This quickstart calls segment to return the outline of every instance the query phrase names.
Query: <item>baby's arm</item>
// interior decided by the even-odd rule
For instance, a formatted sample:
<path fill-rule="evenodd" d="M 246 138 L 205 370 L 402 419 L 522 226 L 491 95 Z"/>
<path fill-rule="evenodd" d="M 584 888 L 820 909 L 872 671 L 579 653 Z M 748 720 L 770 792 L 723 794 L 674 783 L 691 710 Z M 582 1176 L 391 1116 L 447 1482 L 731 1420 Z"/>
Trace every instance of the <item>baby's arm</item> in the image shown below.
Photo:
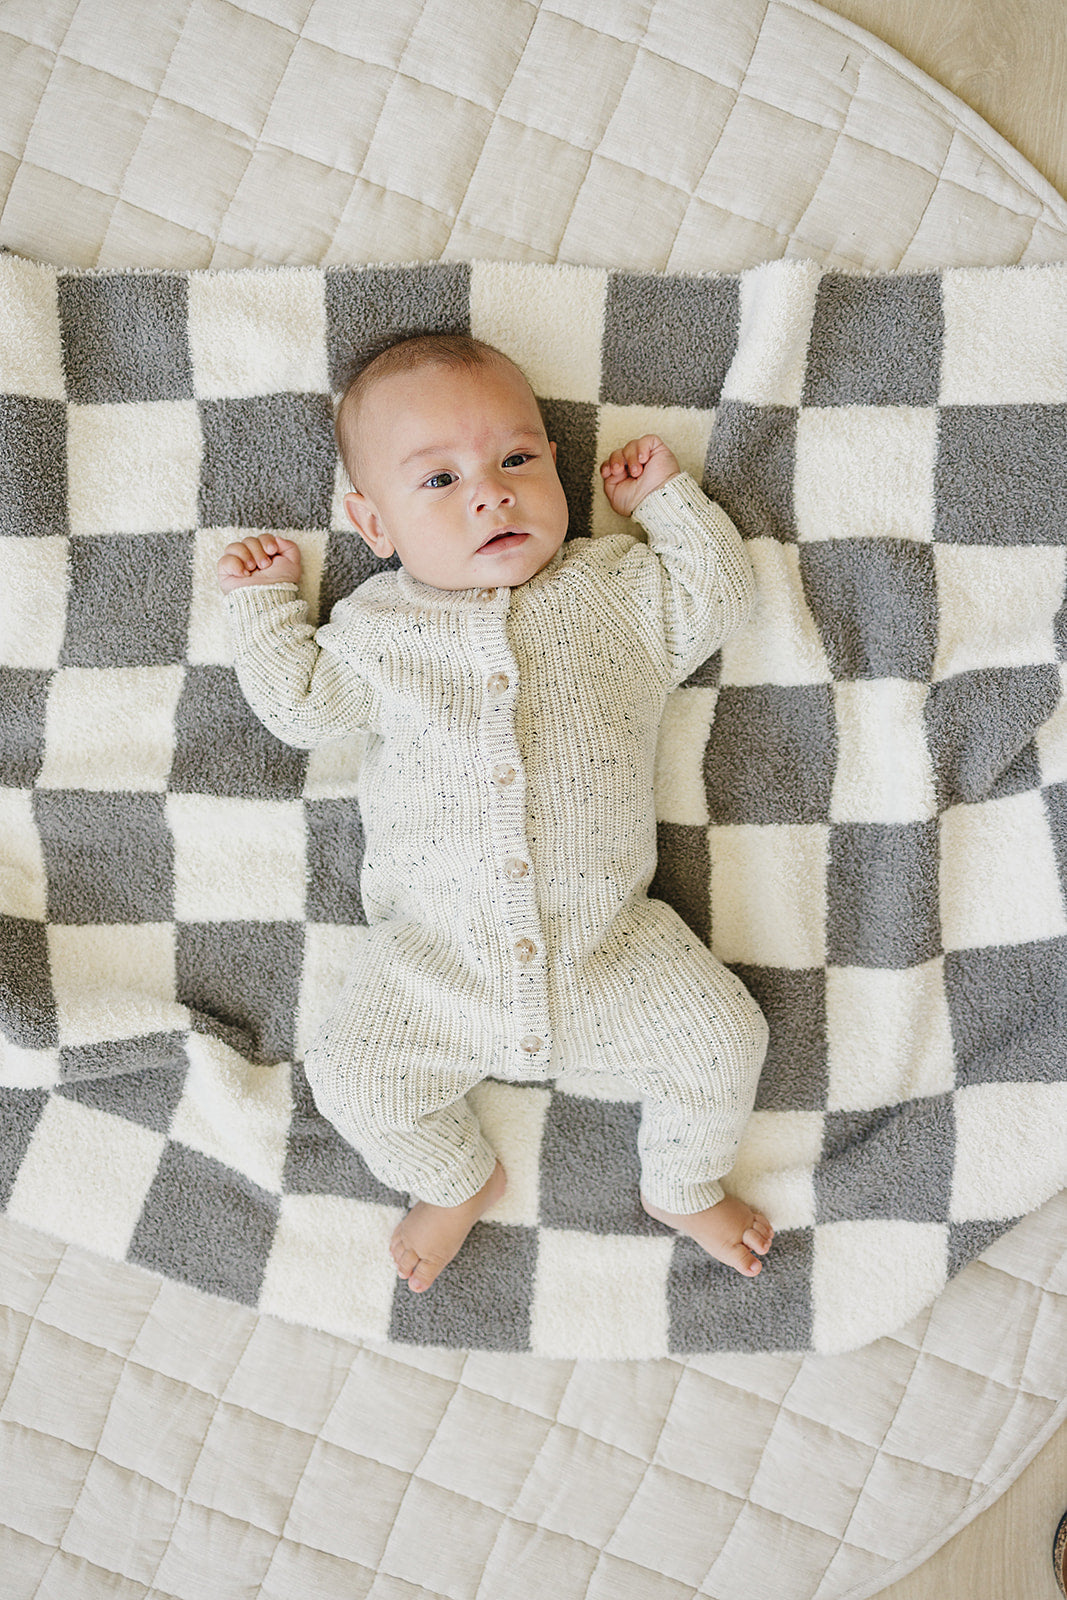
<path fill-rule="evenodd" d="M 681 681 L 746 621 L 754 600 L 754 575 L 742 537 L 726 513 L 706 496 L 693 478 L 680 470 L 673 454 L 658 436 L 648 435 L 630 441 L 600 466 L 604 490 L 614 509 L 624 515 L 633 513 L 648 533 L 648 546 L 658 561 L 652 566 L 634 556 L 630 574 L 645 622 L 655 627 L 666 644 L 676 681 Z"/>
<path fill-rule="evenodd" d="M 658 436 L 644 435 L 615 450 L 600 468 L 605 493 L 614 510 L 628 517 L 646 496 L 679 473 L 679 464 L 671 451 Z"/>
<path fill-rule="evenodd" d="M 300 548 L 293 542 L 268 533 L 259 537 L 254 536 L 229 544 L 217 565 L 218 582 L 223 592 L 228 593 L 236 588 L 251 585 L 298 583 L 301 569 Z"/>

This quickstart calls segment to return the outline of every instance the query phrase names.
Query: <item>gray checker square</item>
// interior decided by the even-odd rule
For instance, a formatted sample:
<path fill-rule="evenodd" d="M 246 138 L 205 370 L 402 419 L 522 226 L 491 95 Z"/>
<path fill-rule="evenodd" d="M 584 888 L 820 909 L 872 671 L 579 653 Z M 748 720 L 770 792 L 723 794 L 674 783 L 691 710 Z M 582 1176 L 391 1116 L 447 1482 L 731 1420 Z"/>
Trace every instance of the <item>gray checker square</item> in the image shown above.
<path fill-rule="evenodd" d="M 467 333 L 470 326 L 469 292 L 470 268 L 464 264 L 429 263 L 415 266 L 362 269 L 329 268 L 324 276 L 330 382 L 335 391 L 343 391 L 360 368 L 384 347 L 403 338 L 423 332 Z"/>
<path fill-rule="evenodd" d="M 326 554 L 320 583 L 318 620 L 325 623 L 337 601 L 349 595 L 367 579 L 382 571 L 398 569 L 401 564 L 395 552 L 385 562 L 377 557 L 354 530 L 349 532 L 334 530 L 328 536 Z"/>
<path fill-rule="evenodd" d="M 952 1097 L 948 1094 L 911 1100 L 901 1105 L 867 1111 L 827 1112 L 824 1118 L 824 1142 L 821 1160 L 814 1171 L 816 1214 L 819 1222 L 877 1219 L 922 1222 L 948 1220 L 954 1166 L 955 1126 Z"/>
<path fill-rule="evenodd" d="M 1054 845 L 1061 883 L 1062 891 L 1067 901 L 1067 782 L 1046 786 L 1042 792 L 1042 796 Z"/>
<path fill-rule="evenodd" d="M 939 845 L 937 821 L 893 825 L 876 823 L 836 824 L 831 828 L 827 891 L 827 958 L 831 965 L 902 969 L 934 958 L 941 950 L 939 903 Z"/>
<path fill-rule="evenodd" d="M 30 787 L 39 775 L 44 756 L 47 701 L 51 673 L 38 669 L 0 667 L 0 756 L 6 787 Z"/>
<path fill-rule="evenodd" d="M 710 409 L 716 405 L 735 352 L 739 322 L 739 283 L 736 277 L 660 277 L 653 275 L 610 273 L 605 300 L 602 352 L 601 400 L 609 404 L 671 406 Z"/>
<path fill-rule="evenodd" d="M 928 682 L 933 669 L 938 635 L 936 579 L 932 547 L 909 540 L 881 539 L 839 539 L 802 544 L 800 551 L 800 572 L 806 598 L 820 634 L 831 669 L 838 680 L 858 680 L 888 677 Z"/>
<path fill-rule="evenodd" d="M 298 1002 L 303 943 L 303 924 L 292 922 L 234 922 L 176 924 L 177 999 L 192 1010 L 194 1030 L 219 1038 L 256 1064 L 274 1064 L 294 1056 L 294 1020 Z"/>
<path fill-rule="evenodd" d="M 168 784 L 171 792 L 241 798 L 295 799 L 302 793 L 309 755 L 284 743 L 271 734 L 253 713 L 241 693 L 235 674 L 228 668 L 211 666 L 187 668 L 174 722 L 175 747 Z"/>
<path fill-rule="evenodd" d="M 947 1274 L 950 1279 L 980 1255 L 998 1238 L 1014 1226 L 1021 1218 L 978 1220 L 949 1225 Z"/>
<path fill-rule="evenodd" d="M 935 479 L 935 540 L 976 545 L 1062 545 L 1067 542 L 1067 406 L 1022 404 L 1006 406 L 947 406 L 940 408 Z"/>
<path fill-rule="evenodd" d="M 279 1199 L 235 1171 L 181 1144 L 169 1142 L 165 1147 L 127 1253 L 128 1260 L 207 1292 L 251 1306 L 257 1303 L 277 1224 Z"/>
<path fill-rule="evenodd" d="M 399 1207 L 405 1205 L 405 1197 L 385 1185 L 371 1173 L 356 1150 L 344 1140 L 337 1130 L 318 1110 L 302 1067 L 294 1064 L 291 1075 L 293 1107 L 288 1136 L 283 1186 L 286 1193 L 332 1195 Z"/>
<path fill-rule="evenodd" d="M 944 322 L 938 274 L 861 277 L 830 273 L 821 278 L 816 300 L 803 394 L 804 405 L 934 405 L 939 394 Z"/>
<path fill-rule="evenodd" d="M 649 889 L 649 895 L 664 901 L 676 911 L 691 930 L 705 943 L 710 943 L 710 907 L 708 889 L 710 878 L 710 859 L 706 827 L 661 822 L 657 822 L 657 868 Z"/>
<path fill-rule="evenodd" d="M 6 1208 L 9 1203 L 16 1179 L 43 1111 L 50 1097 L 47 1090 L 0 1089 L 0 1123 L 4 1131 L 4 1137 L 0 1144 L 0 1209 Z"/>
<path fill-rule="evenodd" d="M 179 400 L 193 398 L 193 379 L 187 332 L 187 281 L 181 274 L 156 272 L 140 274 L 59 275 L 58 302 L 68 398 L 82 404 Z"/>
<path fill-rule="evenodd" d="M 15 1045 L 30 1049 L 53 1048 L 59 1042 L 56 1003 L 52 986 L 46 929 L 44 923 L 0 914 L 0 1027 Z"/>
<path fill-rule="evenodd" d="M 49 920 L 62 925 L 165 923 L 173 917 L 173 843 L 166 817 L 164 796 L 153 793 L 40 789 L 34 794 L 34 815 L 46 867 Z"/>
<path fill-rule="evenodd" d="M 181 663 L 185 658 L 192 584 L 192 534 L 160 534 L 75 539 L 70 547 L 68 609 L 61 665 L 77 667 L 145 666 Z"/>
<path fill-rule="evenodd" d="M 821 1110 L 825 1107 L 828 1081 L 826 1003 L 826 976 L 823 967 L 802 970 L 736 965 L 731 968 L 760 1005 L 769 1027 L 768 1049 L 757 1088 L 755 1108 L 759 1110 L 788 1111 Z"/>
<path fill-rule="evenodd" d="M 0 535 L 24 537 L 67 536 L 69 529 L 67 517 L 66 410 L 64 402 L 0 394 Z"/>
<path fill-rule="evenodd" d="M 336 463 L 332 410 L 326 394 L 282 394 L 199 402 L 203 439 L 198 515 L 202 526 L 292 529 L 329 528 Z"/>
<path fill-rule="evenodd" d="M 399 1279 L 393 1296 L 390 1337 L 395 1342 L 502 1351 L 529 1350 L 531 1313 L 537 1261 L 537 1231 L 532 1228 L 483 1222 L 475 1225 L 464 1244 L 461 1269 L 444 1273 L 428 1295 L 413 1294 Z"/>
<path fill-rule="evenodd" d="M 713 1259 L 692 1241 L 681 1237 L 675 1243 L 668 1282 L 669 1348 L 679 1354 L 719 1350 L 766 1351 L 809 1348 L 812 1335 L 811 1286 L 814 1236 L 810 1228 L 776 1231 L 773 1248 L 757 1278 L 749 1279 Z"/>
<path fill-rule="evenodd" d="M 366 923 L 360 889 L 360 880 L 364 851 L 364 838 L 358 803 L 353 799 L 305 801 L 304 807 L 307 830 L 307 879 L 306 914 L 308 922 L 344 925 L 362 925 Z"/>
<path fill-rule="evenodd" d="M 1041 781 L 1032 737 L 1037 729 L 1052 713 L 1060 695 L 1059 673 L 1052 664 L 1010 668 L 992 668 L 965 672 L 932 686 L 924 710 L 925 732 L 940 806 L 1004 795 L 1035 787 Z"/>
<path fill-rule="evenodd" d="M 592 529 L 593 484 L 596 477 L 597 453 L 596 439 L 598 409 L 593 403 L 550 400 L 539 401 L 549 438 L 558 444 L 557 467 L 567 500 L 569 511 L 568 537 L 589 537 Z"/>
<path fill-rule="evenodd" d="M 828 821 L 836 746 L 836 729 L 830 685 L 771 686 L 721 687 L 711 732 L 704 754 L 704 774 L 710 822 L 715 825 L 748 824 L 808 824 Z"/>
<path fill-rule="evenodd" d="M 592 1100 L 555 1092 L 547 1111 L 541 1147 L 540 1223 L 553 1229 L 577 1229 L 596 1234 L 659 1235 L 665 1230 L 640 1207 L 640 1171 L 636 1142 L 642 1108 L 634 1103 Z"/>
<path fill-rule="evenodd" d="M 150 1036 L 62 1050 L 60 1067 L 67 1081 L 55 1092 L 81 1103 L 165 1134 L 183 1091 L 188 1063 L 182 1033 L 162 1033 Z"/>
<path fill-rule="evenodd" d="M 768 537 L 783 542 L 795 542 L 796 532 L 793 491 L 795 468 L 797 413 L 795 407 L 761 406 L 735 401 L 723 401 L 717 410 L 704 467 L 704 490 L 725 509 L 745 538 Z"/>
<path fill-rule="evenodd" d="M 998 1082 L 1067 1081 L 1067 936 L 1019 945 L 962 950 L 945 954 L 945 985 L 951 1021 L 958 1086 Z"/>

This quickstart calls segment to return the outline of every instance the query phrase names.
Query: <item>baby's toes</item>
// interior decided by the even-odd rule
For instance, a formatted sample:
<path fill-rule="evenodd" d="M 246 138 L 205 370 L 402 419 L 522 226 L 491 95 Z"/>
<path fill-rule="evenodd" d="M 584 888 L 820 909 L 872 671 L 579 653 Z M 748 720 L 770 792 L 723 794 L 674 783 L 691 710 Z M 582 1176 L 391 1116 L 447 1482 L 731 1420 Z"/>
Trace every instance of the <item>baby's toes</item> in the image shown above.
<path fill-rule="evenodd" d="M 759 1254 L 766 1254 L 770 1247 L 774 1237 L 774 1231 L 768 1220 L 760 1214 L 755 1214 L 753 1221 L 743 1235 L 743 1242 L 752 1250 Z"/>

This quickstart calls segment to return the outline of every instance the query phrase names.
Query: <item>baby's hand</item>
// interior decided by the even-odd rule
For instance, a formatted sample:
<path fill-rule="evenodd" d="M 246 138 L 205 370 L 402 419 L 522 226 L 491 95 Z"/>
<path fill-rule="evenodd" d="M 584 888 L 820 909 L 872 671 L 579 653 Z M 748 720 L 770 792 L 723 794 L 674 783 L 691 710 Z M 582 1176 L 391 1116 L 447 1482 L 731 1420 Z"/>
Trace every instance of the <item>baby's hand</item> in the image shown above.
<path fill-rule="evenodd" d="M 298 583 L 301 569 L 300 548 L 292 541 L 269 534 L 260 537 L 252 537 L 229 545 L 218 562 L 217 573 L 220 587 L 225 594 L 238 587 L 260 584 Z"/>
<path fill-rule="evenodd" d="M 657 435 L 645 435 L 612 452 L 611 456 L 600 467 L 604 490 L 614 510 L 623 515 L 630 515 L 647 495 L 677 474 L 680 470 L 676 457 Z"/>

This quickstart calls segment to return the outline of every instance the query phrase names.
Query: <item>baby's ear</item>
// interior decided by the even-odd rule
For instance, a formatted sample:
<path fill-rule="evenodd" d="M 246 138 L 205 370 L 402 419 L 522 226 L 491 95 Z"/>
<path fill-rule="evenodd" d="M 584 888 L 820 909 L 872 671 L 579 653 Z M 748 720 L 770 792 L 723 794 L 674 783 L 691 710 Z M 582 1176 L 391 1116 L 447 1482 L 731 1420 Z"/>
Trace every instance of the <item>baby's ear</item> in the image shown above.
<path fill-rule="evenodd" d="M 375 554 L 385 560 L 393 554 L 394 546 L 385 531 L 377 511 L 372 502 L 360 491 L 345 494 L 343 501 L 344 508 L 349 520 Z"/>

